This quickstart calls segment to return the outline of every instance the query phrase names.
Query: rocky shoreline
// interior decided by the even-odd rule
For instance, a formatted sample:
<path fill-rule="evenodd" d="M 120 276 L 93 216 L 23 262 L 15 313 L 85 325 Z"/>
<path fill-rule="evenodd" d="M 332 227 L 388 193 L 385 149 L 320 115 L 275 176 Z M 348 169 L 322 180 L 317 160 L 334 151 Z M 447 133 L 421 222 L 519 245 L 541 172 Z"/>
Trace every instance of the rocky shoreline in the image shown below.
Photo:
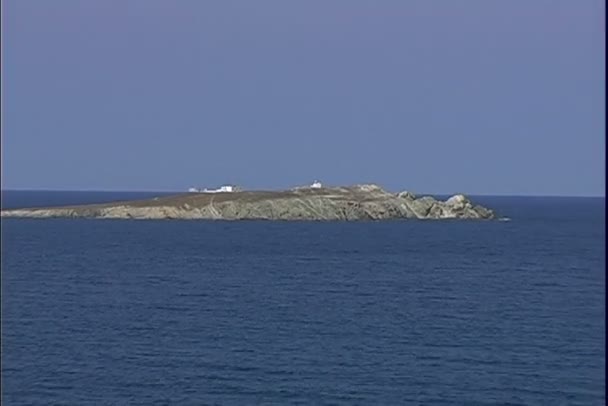
<path fill-rule="evenodd" d="M 300 188 L 283 191 L 244 191 L 208 194 L 204 193 L 189 193 L 144 200 L 73 206 L 1 210 L 0 215 L 4 218 L 88 218 L 113 219 L 177 219 L 200 220 L 285 220 L 350 221 L 404 219 L 427 219 L 431 220 L 452 219 L 497 219 L 496 214 L 490 209 L 472 203 L 465 195 L 455 195 L 443 202 L 429 196 L 418 197 L 409 192 L 391 193 L 374 184 L 343 187 Z"/>

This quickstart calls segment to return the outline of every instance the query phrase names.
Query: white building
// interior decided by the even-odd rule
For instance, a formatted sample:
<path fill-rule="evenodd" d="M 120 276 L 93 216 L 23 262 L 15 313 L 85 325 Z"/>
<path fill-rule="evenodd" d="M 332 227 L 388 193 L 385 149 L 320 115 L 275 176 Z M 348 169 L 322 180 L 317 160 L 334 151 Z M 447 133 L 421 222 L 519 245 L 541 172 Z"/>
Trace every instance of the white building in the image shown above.
<path fill-rule="evenodd" d="M 188 192 L 193 193 L 215 193 L 236 192 L 238 188 L 232 185 L 224 185 L 217 189 L 199 189 L 192 187 L 188 188 Z"/>
<path fill-rule="evenodd" d="M 310 188 L 318 189 L 323 187 L 322 186 L 321 182 L 317 181 L 314 181 L 310 186 Z"/>
<path fill-rule="evenodd" d="M 200 192 L 207 193 L 218 193 L 231 192 L 235 192 L 237 188 L 231 185 L 224 185 L 217 189 L 204 189 Z"/>

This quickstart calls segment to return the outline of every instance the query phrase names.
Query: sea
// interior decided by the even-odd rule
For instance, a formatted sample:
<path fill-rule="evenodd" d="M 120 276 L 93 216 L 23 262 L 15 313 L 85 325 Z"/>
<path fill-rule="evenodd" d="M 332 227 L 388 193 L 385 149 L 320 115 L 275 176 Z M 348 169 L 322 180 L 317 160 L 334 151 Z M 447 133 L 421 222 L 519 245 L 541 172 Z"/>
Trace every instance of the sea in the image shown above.
<path fill-rule="evenodd" d="M 311 222 L 47 219 L 2 219 L 2 289 L 2 405 L 605 405 L 605 198 L 513 197 L 472 196 L 475 202 L 492 208 L 511 221 L 451 221 Z M 3 191 L 2 208 L 88 203 L 154 197 L 160 193 Z"/>

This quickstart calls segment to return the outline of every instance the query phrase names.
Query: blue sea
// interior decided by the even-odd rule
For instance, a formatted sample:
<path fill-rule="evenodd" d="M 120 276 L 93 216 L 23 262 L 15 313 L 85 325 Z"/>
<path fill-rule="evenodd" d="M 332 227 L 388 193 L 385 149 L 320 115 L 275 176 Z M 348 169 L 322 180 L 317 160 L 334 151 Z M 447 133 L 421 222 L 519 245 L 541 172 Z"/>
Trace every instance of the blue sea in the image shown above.
<path fill-rule="evenodd" d="M 482 197 L 473 200 L 494 209 L 512 221 L 283 222 L 144 221 L 67 219 L 2 219 L 2 405 L 433 405 L 604 405 L 605 389 L 605 198 Z M 152 197 L 160 194 L 84 192 L 3 192 L 3 208 L 85 203 Z"/>

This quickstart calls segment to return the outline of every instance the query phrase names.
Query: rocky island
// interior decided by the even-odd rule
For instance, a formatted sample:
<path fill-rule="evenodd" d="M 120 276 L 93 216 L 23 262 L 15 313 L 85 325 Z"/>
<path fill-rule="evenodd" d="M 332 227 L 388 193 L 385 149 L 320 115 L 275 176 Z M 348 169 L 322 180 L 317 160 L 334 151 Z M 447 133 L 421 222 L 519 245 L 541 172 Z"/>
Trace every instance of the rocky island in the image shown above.
<path fill-rule="evenodd" d="M 142 200 L 72 206 L 2 210 L 1 217 L 34 218 L 51 218 L 55 217 L 117 219 L 155 219 L 262 220 L 336 220 L 343 221 L 409 219 L 496 219 L 495 213 L 490 209 L 475 205 L 464 195 L 455 195 L 443 202 L 429 196 L 417 197 L 410 192 L 390 193 L 375 184 L 343 187 L 312 187 L 296 188 L 284 191 L 240 191 L 212 193 L 188 193 Z"/>

